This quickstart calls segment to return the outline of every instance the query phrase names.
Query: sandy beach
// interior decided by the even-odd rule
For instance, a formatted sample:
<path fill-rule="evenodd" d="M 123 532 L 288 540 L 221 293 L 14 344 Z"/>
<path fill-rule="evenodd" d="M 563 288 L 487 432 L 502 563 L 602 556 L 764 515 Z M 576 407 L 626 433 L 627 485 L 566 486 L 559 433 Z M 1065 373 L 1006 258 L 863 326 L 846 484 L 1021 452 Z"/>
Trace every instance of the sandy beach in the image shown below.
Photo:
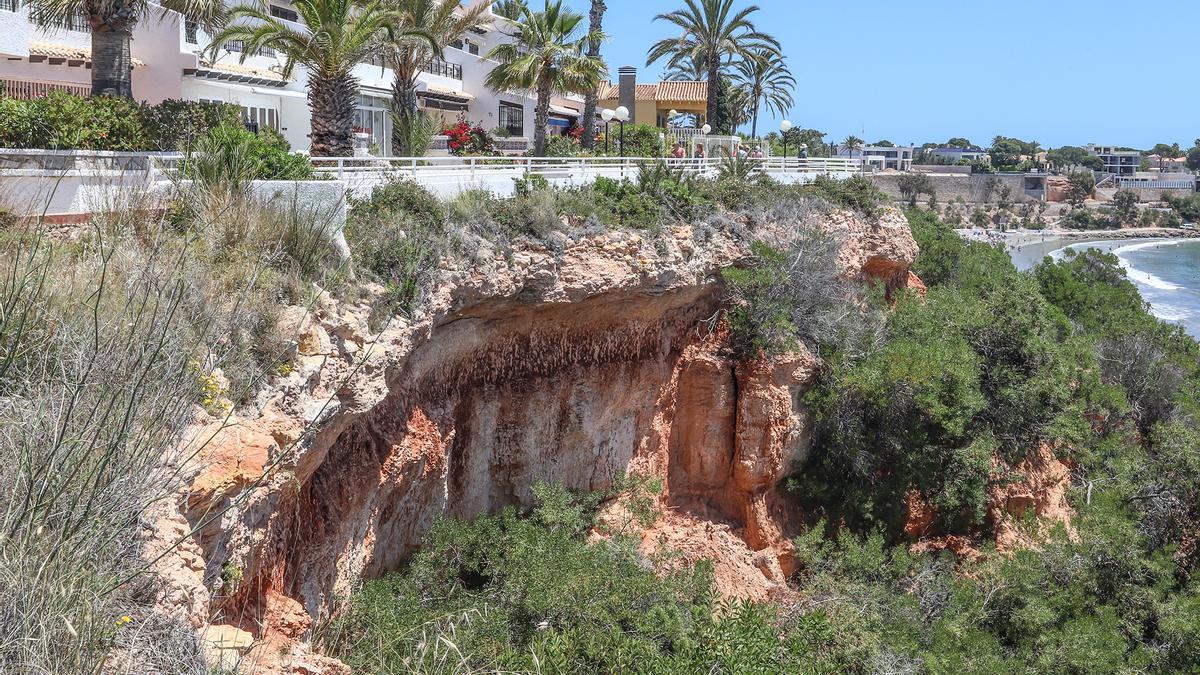
<path fill-rule="evenodd" d="M 1161 239 L 1200 238 L 1200 231 L 1192 229 L 1170 228 L 1129 228 L 1112 230 L 1021 230 L 1002 232 L 992 230 L 962 229 L 956 230 L 964 239 L 1004 244 L 1018 269 L 1024 270 L 1032 267 L 1053 251 L 1070 244 L 1085 244 L 1089 242 L 1135 239 Z"/>

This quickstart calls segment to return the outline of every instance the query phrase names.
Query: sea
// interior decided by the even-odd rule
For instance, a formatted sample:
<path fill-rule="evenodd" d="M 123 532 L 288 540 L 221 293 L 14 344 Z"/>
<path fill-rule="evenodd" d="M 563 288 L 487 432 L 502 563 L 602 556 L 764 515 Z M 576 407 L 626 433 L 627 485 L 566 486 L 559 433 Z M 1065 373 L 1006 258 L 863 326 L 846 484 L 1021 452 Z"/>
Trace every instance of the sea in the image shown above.
<path fill-rule="evenodd" d="M 1059 260 L 1068 249 L 1080 250 L 1094 248 L 1110 252 L 1117 256 L 1128 277 L 1138 288 L 1144 300 L 1149 303 L 1153 314 L 1165 321 L 1179 324 L 1193 337 L 1200 338 L 1200 239 L 1154 239 L 1128 240 L 1044 244 L 1042 253 Z M 1033 261 L 1027 252 L 1022 258 L 1030 265 Z M 1018 262 L 1018 267 L 1028 266 Z"/>

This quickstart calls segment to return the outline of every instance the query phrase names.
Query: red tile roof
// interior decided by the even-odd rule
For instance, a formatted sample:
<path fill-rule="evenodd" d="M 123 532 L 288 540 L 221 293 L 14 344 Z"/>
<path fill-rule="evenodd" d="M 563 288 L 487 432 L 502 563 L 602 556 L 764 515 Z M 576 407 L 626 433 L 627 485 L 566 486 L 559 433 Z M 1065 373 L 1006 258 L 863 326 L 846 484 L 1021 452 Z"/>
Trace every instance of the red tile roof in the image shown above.
<path fill-rule="evenodd" d="M 703 102 L 707 100 L 707 82 L 701 81 L 666 81 L 653 84 L 636 84 L 635 89 L 635 99 L 640 101 Z M 619 97 L 619 85 L 615 84 L 602 85 L 599 96 L 602 99 L 615 99 Z"/>

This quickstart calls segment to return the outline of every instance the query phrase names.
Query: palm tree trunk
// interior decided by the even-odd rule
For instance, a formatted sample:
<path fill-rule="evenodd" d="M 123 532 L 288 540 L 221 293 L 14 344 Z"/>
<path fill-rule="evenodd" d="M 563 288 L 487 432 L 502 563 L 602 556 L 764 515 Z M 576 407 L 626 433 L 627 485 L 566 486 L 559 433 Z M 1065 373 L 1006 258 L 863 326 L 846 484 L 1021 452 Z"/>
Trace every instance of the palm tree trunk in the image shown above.
<path fill-rule="evenodd" d="M 310 152 L 312 156 L 348 157 L 353 155 L 353 119 L 358 88 L 358 82 L 347 73 L 326 77 L 314 74 L 309 76 L 308 99 L 312 119 L 311 146 Z"/>
<path fill-rule="evenodd" d="M 589 89 L 586 95 L 582 121 L 583 133 L 580 140 L 583 148 L 590 149 L 594 147 L 596 131 L 596 108 L 598 104 L 598 82 L 597 86 Z M 598 35 L 602 30 L 602 21 L 606 8 L 605 0 L 592 0 L 589 18 L 589 32 L 593 35 Z M 600 40 L 592 38 L 589 42 L 587 52 L 589 56 L 600 57 Z"/>
<path fill-rule="evenodd" d="M 706 108 L 707 122 L 716 133 L 723 133 L 723 125 L 727 122 L 720 110 L 723 86 L 720 70 L 720 61 L 719 56 L 710 55 L 708 66 L 708 82 Z"/>
<path fill-rule="evenodd" d="M 408 147 L 409 137 L 401 132 L 401 119 L 408 119 L 417 114 L 419 110 L 415 80 L 397 74 L 393 82 L 390 106 L 393 117 L 391 143 L 393 155 L 399 157 L 415 156 L 423 153 L 414 153 L 412 148 Z"/>
<path fill-rule="evenodd" d="M 106 20 L 96 15 L 90 15 L 89 20 L 92 26 L 91 39 L 92 65 L 92 96 L 107 96 L 132 98 L 132 67 L 130 44 L 134 22 L 120 18 Z"/>
<path fill-rule="evenodd" d="M 758 101 L 759 100 L 755 99 L 752 120 L 752 138 L 757 138 L 757 124 L 759 116 L 759 106 Z"/>
<path fill-rule="evenodd" d="M 539 80 L 536 93 L 537 97 L 535 108 L 534 133 L 534 156 L 540 157 L 545 156 L 547 141 L 547 135 L 546 128 L 548 124 L 548 117 L 551 94 L 551 82 L 548 77 L 542 76 Z"/>

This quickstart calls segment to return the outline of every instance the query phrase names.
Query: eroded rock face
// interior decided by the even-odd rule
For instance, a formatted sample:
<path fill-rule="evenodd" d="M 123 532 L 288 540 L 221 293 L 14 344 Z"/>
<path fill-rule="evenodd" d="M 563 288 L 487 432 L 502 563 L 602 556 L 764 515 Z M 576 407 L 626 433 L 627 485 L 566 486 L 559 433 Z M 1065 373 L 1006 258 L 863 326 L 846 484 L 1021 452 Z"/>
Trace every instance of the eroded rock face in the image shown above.
<path fill-rule="evenodd" d="M 653 243 L 631 233 L 614 232 L 575 243 L 558 252 L 529 246 L 464 270 L 448 268 L 427 313 L 410 322 L 398 320 L 375 336 L 366 327 L 369 305 L 339 306 L 327 300 L 309 314 L 289 309 L 284 319 L 298 337 L 293 371 L 262 396 L 257 417 L 202 424 L 194 437 L 213 439 L 186 469 L 191 489 L 159 512 L 147 550 L 162 551 L 167 541 L 184 541 L 155 564 L 164 581 L 159 604 L 198 625 L 225 624 L 252 633 L 265 654 L 286 643 L 295 662 L 316 663 L 296 642 L 358 579 L 392 571 L 420 545 L 423 533 L 441 516 L 469 518 L 512 504 L 529 506 L 536 480 L 557 481 L 574 490 L 602 490 L 630 471 L 662 479 L 662 518 L 642 536 L 648 551 L 662 537 L 689 556 L 714 559 L 721 592 L 758 599 L 784 592 L 793 564 L 789 540 L 796 530 L 774 486 L 808 450 L 808 423 L 800 398 L 818 374 L 819 361 L 805 352 L 750 363 L 732 360 L 719 316 L 723 294 L 716 272 L 748 258 L 747 241 L 716 231 L 701 236 L 682 226 Z M 826 225 L 843 239 L 843 272 L 907 286 L 916 248 L 902 215 L 890 210 L 872 224 L 838 213 Z"/>

